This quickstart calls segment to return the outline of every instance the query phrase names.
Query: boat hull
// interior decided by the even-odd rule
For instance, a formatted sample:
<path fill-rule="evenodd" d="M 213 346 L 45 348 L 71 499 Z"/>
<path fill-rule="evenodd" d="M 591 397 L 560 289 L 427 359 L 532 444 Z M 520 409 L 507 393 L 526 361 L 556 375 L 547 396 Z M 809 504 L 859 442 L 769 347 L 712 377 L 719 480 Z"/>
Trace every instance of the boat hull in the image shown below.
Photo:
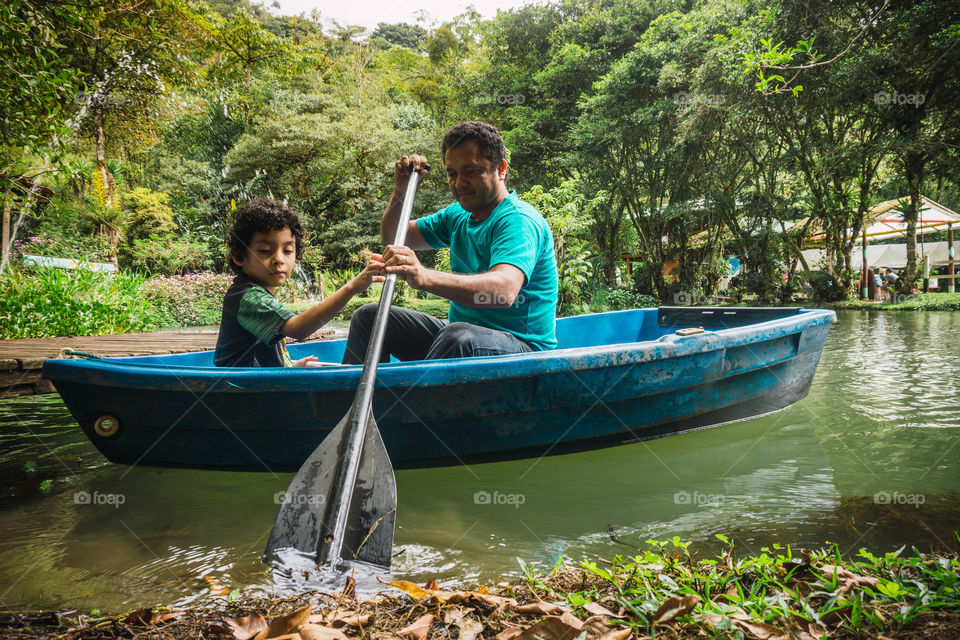
<path fill-rule="evenodd" d="M 781 314 L 740 312 L 727 318 L 661 308 L 566 318 L 557 322 L 562 349 L 532 354 L 380 365 L 373 411 L 395 468 L 429 467 L 534 457 L 630 443 L 750 417 L 786 407 L 807 394 L 829 329 L 836 316 L 830 311 L 786 309 Z M 202 361 L 209 355 L 47 361 L 44 370 L 89 438 L 108 459 L 120 464 L 280 472 L 294 471 L 350 408 L 361 367 L 355 366 L 302 369 L 221 369 L 181 364 Z M 343 351 L 342 343 L 293 346 L 294 358 L 313 351 L 325 360 Z M 121 428 L 109 438 L 97 433 L 95 422 L 102 416 L 113 416 Z M 704 326 L 704 332 L 682 337 L 675 330 L 689 325 Z"/>

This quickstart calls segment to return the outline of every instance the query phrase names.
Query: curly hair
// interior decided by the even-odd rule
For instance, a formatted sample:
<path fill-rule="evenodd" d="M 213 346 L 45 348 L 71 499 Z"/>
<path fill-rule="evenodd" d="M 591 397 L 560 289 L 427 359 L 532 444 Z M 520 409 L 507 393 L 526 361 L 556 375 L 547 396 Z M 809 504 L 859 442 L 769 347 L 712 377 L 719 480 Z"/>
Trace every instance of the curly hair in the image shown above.
<path fill-rule="evenodd" d="M 243 260 L 255 233 L 262 233 L 289 228 L 296 241 L 296 258 L 300 259 L 303 249 L 304 230 L 297 213 L 283 203 L 266 198 L 246 202 L 236 210 L 233 223 L 227 242 L 230 258 L 229 263 L 234 272 L 239 273 L 242 269 L 232 258 Z"/>
<path fill-rule="evenodd" d="M 498 167 L 508 157 L 503 139 L 497 128 L 490 124 L 479 121 L 467 121 L 454 126 L 444 135 L 442 142 L 442 154 L 444 158 L 447 151 L 456 147 L 464 142 L 472 141 L 476 143 L 482 156 L 491 162 L 494 167 Z"/>

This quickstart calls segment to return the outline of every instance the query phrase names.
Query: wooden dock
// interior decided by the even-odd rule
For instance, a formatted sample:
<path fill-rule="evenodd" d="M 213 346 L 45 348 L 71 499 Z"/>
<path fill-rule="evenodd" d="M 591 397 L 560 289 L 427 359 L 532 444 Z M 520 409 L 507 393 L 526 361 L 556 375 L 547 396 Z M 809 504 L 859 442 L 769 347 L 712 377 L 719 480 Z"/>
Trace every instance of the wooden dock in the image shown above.
<path fill-rule="evenodd" d="M 17 339 L 0 341 L 0 398 L 6 398 L 55 392 L 53 385 L 41 376 L 42 363 L 47 359 L 60 357 L 64 349 L 86 352 L 105 357 L 166 354 L 211 350 L 215 348 L 218 333 L 214 331 L 183 331 L 173 332 L 138 333 L 114 335 Z M 334 329 L 323 329 L 313 335 L 308 340 L 324 339 L 333 336 Z"/>

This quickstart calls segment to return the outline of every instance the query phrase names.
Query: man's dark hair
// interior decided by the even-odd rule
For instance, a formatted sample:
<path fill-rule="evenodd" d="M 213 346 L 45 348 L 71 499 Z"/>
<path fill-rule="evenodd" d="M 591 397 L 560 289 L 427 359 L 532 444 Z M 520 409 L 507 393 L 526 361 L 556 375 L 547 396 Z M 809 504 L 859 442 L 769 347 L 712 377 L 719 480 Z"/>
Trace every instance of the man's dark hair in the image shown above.
<path fill-rule="evenodd" d="M 304 230 L 296 212 L 283 203 L 270 199 L 264 198 L 245 203 L 236 210 L 232 228 L 228 236 L 229 262 L 234 272 L 239 273 L 242 269 L 231 258 L 243 259 L 255 233 L 262 233 L 289 228 L 295 239 L 297 260 L 302 256 Z"/>
<path fill-rule="evenodd" d="M 476 143 L 482 156 L 491 162 L 494 167 L 499 167 L 500 163 L 508 158 L 502 136 L 495 126 L 479 121 L 467 121 L 453 127 L 444 135 L 442 143 L 442 157 L 444 157 L 447 151 L 456 147 L 465 142 L 472 141 Z"/>

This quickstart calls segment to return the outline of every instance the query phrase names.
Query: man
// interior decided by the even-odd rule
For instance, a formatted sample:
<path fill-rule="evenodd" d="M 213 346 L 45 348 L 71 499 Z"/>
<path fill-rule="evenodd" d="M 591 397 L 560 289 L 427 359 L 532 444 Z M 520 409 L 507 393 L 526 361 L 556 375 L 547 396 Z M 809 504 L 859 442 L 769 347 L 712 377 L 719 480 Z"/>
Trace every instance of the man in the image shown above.
<path fill-rule="evenodd" d="M 504 187 L 508 168 L 504 141 L 495 127 L 483 122 L 464 122 L 450 129 L 443 138 L 442 157 L 449 186 L 457 202 L 430 216 L 409 223 L 405 246 L 388 245 L 394 238 L 411 170 L 426 174 L 427 160 L 422 156 L 404 156 L 395 164 L 395 187 L 381 222 L 381 239 L 386 246 L 381 259 L 386 273 L 395 273 L 414 289 L 426 291 L 450 300 L 448 323 L 418 311 L 391 307 L 380 360 L 414 360 L 522 353 L 556 348 L 555 315 L 557 300 L 557 272 L 551 232 L 541 214 Z M 368 303 L 353 314 L 343 363 L 356 365 L 363 361 L 378 305 Z M 450 247 L 451 274 L 425 268 L 416 257 L 415 251 Z"/>

